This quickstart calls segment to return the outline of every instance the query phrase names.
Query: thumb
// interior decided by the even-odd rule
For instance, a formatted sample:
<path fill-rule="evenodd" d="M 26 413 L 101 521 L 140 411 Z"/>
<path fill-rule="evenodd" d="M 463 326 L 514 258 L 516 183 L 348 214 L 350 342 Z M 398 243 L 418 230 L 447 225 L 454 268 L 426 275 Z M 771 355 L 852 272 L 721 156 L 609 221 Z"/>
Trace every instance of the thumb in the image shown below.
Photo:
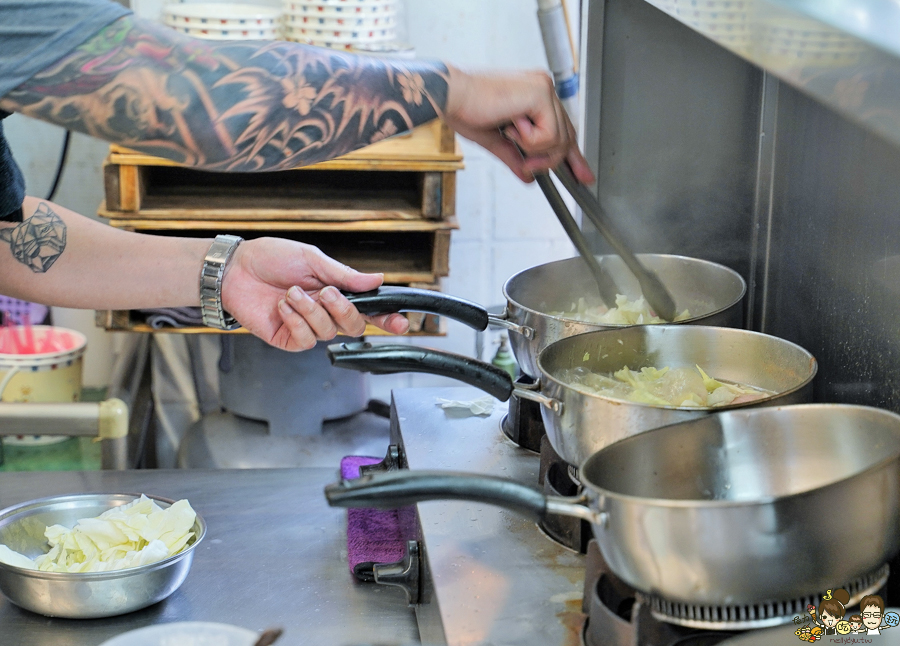
<path fill-rule="evenodd" d="M 319 252 L 310 259 L 310 268 L 318 279 L 325 285 L 332 285 L 338 288 L 352 292 L 363 292 L 378 288 L 383 282 L 383 274 L 379 273 L 375 274 L 362 273 Z"/>

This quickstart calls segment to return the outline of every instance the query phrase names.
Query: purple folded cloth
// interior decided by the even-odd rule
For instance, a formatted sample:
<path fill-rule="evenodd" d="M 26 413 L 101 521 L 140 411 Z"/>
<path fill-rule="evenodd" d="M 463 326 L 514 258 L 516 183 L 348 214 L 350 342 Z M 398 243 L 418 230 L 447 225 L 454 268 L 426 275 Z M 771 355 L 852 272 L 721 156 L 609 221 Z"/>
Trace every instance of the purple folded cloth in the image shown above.
<path fill-rule="evenodd" d="M 411 529 L 415 522 L 415 507 L 408 507 L 399 509 L 348 509 L 348 519 L 347 534 L 349 570 L 360 580 L 373 581 L 372 566 L 376 563 L 391 563 L 401 561 L 406 553 L 406 538 L 415 536 Z M 341 478 L 346 479 L 354 479 L 359 477 L 360 466 L 381 463 L 381 458 L 357 456 L 348 456 L 341 460 Z"/>

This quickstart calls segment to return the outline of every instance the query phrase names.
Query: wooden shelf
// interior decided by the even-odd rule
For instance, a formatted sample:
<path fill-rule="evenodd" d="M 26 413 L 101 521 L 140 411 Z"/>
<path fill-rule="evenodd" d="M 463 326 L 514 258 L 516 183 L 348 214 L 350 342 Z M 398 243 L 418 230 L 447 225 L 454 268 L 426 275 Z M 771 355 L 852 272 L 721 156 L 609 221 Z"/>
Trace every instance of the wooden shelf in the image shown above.
<path fill-rule="evenodd" d="M 463 169 L 462 152 L 451 131 L 441 122 L 436 120 L 419 127 L 407 134 L 394 137 L 347 154 L 338 158 L 308 166 L 300 167 L 294 170 L 385 170 L 408 171 L 453 171 Z M 113 144 L 110 148 L 110 162 L 114 164 L 145 166 L 182 166 L 177 162 L 151 155 Z"/>
<path fill-rule="evenodd" d="M 244 221 L 216 220 L 130 220 L 110 219 L 110 224 L 115 227 L 146 234 L 193 237 L 209 237 L 226 232 L 248 239 L 273 235 L 314 245 L 327 255 L 360 271 L 384 273 L 386 283 L 397 284 L 421 283 L 434 284 L 449 273 L 449 260 L 451 232 L 459 226 L 454 218 L 439 221 L 417 220 L 340 222 Z"/>
<path fill-rule="evenodd" d="M 449 274 L 450 234 L 459 227 L 455 217 L 456 171 L 463 168 L 461 152 L 453 132 L 437 120 L 412 131 L 330 161 L 291 170 L 260 173 L 222 173 L 197 170 L 172 161 L 112 144 L 104 169 L 105 199 L 97 211 L 112 227 L 154 235 L 210 238 L 224 231 L 250 239 L 270 234 L 314 245 L 333 258 L 360 271 L 384 273 L 385 284 L 410 285 L 439 289 L 440 278 Z M 228 333 L 204 327 L 152 329 L 140 313 L 127 311 L 97 311 L 97 323 L 106 330 L 190 334 Z M 446 334 L 438 316 L 409 313 L 411 335 L 434 336 Z M 369 325 L 366 335 L 386 335 L 382 331 Z"/>
<path fill-rule="evenodd" d="M 240 328 L 232 331 L 218 330 L 206 327 L 162 328 L 155 328 L 143 323 L 136 323 L 126 327 L 109 327 L 102 325 L 107 331 L 132 332 L 139 333 L 172 334 L 250 334 L 247 330 Z M 364 336 L 396 336 L 372 325 L 367 325 Z M 403 336 L 446 336 L 446 332 L 442 330 L 435 332 L 422 330 L 414 332 L 409 332 Z"/>
<path fill-rule="evenodd" d="M 134 218 L 162 219 L 182 217 L 182 212 L 190 212 L 192 219 L 281 219 L 326 221 L 360 219 L 441 219 L 455 215 L 456 171 L 435 172 L 419 170 L 398 171 L 381 168 L 366 170 L 326 170 L 316 173 L 298 173 L 291 171 L 260 173 L 216 173 L 181 167 L 113 163 L 111 154 L 104 165 L 105 190 L 108 211 L 114 216 L 127 214 Z"/>
<path fill-rule="evenodd" d="M 458 229 L 459 225 L 455 217 L 451 217 L 441 220 L 411 219 L 407 220 L 366 220 L 324 221 L 316 220 L 294 221 L 275 218 L 269 220 L 209 219 L 189 219 L 195 211 L 179 210 L 171 213 L 170 218 L 132 218 L 132 214 L 108 210 L 104 202 L 99 207 L 97 214 L 109 220 L 109 224 L 117 228 L 154 232 L 159 231 L 216 231 L 238 229 L 249 231 L 366 231 L 421 232 L 448 231 Z"/>

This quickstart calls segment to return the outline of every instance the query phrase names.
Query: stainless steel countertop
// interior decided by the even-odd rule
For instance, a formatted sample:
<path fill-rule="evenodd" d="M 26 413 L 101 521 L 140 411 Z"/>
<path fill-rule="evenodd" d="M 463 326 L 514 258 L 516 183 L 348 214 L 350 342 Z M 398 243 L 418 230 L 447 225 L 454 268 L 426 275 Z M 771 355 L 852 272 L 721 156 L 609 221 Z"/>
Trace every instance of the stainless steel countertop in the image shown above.
<path fill-rule="evenodd" d="M 428 576 L 417 613 L 423 642 L 431 644 L 544 646 L 578 644 L 583 618 L 580 612 L 583 593 L 584 557 L 556 544 L 532 523 L 497 507 L 467 502 L 439 501 L 418 504 L 418 510 Z M 392 434 L 393 442 L 402 434 L 403 446 L 410 469 L 434 468 L 496 474 L 538 487 L 539 456 L 516 446 L 503 435 L 499 424 L 508 407 L 498 402 L 491 417 L 460 417 L 437 406 L 437 399 L 472 400 L 484 396 L 480 390 L 466 387 L 394 390 L 396 418 Z"/>
<path fill-rule="evenodd" d="M 79 492 L 143 492 L 177 499 L 186 497 L 209 524 L 208 534 L 195 555 L 191 571 L 182 587 L 168 599 L 150 608 L 116 618 L 89 620 L 51 619 L 17 608 L 0 595 L 0 646 L 95 646 L 122 632 L 157 623 L 196 620 L 228 623 L 259 631 L 276 625 L 286 629 L 279 645 L 304 644 L 345 645 L 365 643 L 405 644 L 419 640 L 415 617 L 400 590 L 355 582 L 348 571 L 346 556 L 346 512 L 327 507 L 321 489 L 337 477 L 337 463 L 333 469 L 315 468 L 251 470 L 163 470 L 157 471 L 0 473 L 0 507 L 50 495 Z"/>

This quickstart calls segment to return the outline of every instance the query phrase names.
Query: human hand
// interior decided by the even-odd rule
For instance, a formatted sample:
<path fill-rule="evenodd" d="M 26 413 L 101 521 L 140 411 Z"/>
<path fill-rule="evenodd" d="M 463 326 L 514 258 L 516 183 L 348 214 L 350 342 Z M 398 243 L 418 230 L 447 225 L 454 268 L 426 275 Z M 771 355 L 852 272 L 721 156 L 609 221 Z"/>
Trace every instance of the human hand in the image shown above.
<path fill-rule="evenodd" d="M 222 296 L 223 306 L 243 327 L 268 343 L 283 350 L 298 351 L 312 348 L 318 340 L 330 340 L 340 332 L 355 337 L 363 335 L 367 321 L 391 333 L 402 334 L 408 330 L 408 321 L 400 314 L 365 317 L 340 293 L 339 289 L 358 292 L 374 289 L 382 284 L 383 275 L 360 273 L 328 257 L 317 248 L 306 244 L 278 238 L 261 238 L 243 242 L 237 247 L 223 279 Z"/>
<path fill-rule="evenodd" d="M 449 74 L 448 95 L 444 119 L 447 124 L 461 135 L 481 145 L 499 158 L 524 182 L 532 181 L 534 172 L 546 171 L 567 160 L 578 181 L 587 184 L 594 182 L 594 176 L 578 147 L 574 128 L 556 95 L 551 78 L 544 72 L 520 72 L 501 75 L 468 74 L 448 65 Z M 505 134 L 514 140 L 515 144 L 502 135 L 499 128 L 505 128 Z M 519 145 L 525 154 L 525 160 L 514 144 Z"/>

